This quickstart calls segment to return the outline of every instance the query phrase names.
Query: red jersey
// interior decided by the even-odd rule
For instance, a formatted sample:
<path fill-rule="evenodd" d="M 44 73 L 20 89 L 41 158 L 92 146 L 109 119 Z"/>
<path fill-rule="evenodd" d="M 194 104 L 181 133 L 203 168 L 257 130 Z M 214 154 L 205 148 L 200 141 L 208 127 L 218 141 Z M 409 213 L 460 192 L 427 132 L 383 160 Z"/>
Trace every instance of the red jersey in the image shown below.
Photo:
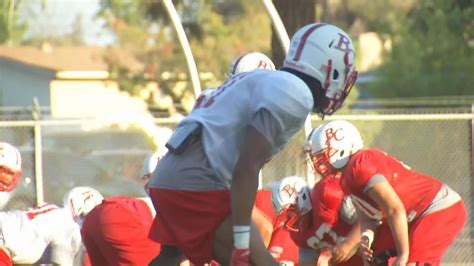
<path fill-rule="evenodd" d="M 389 182 L 401 200 L 407 212 L 407 218 L 409 223 L 420 215 L 431 203 L 443 184 L 439 181 L 431 177 L 416 172 L 412 170 L 406 165 L 382 151 L 377 149 L 365 149 L 359 151 L 351 157 L 341 178 L 341 187 L 346 194 L 351 194 L 353 203 L 361 208 L 370 217 L 375 219 L 382 220 L 384 216 L 381 210 L 373 200 L 365 194 L 365 191 L 384 178 Z"/>
<path fill-rule="evenodd" d="M 291 240 L 290 236 L 290 232 L 286 230 L 281 226 L 274 228 L 270 242 L 268 246 L 268 249 L 272 254 L 277 261 L 282 265 L 298 265 L 298 248 L 295 243 Z"/>
<path fill-rule="evenodd" d="M 325 178 L 315 184 L 311 192 L 312 210 L 304 216 L 300 227 L 300 231 L 296 232 L 291 232 L 291 237 L 296 244 L 300 247 L 318 249 L 322 249 L 334 246 L 338 238 L 347 234 L 353 226 L 339 216 L 344 197 L 344 194 L 340 186 L 338 178 Z M 348 217 L 349 215 L 343 214 Z"/>

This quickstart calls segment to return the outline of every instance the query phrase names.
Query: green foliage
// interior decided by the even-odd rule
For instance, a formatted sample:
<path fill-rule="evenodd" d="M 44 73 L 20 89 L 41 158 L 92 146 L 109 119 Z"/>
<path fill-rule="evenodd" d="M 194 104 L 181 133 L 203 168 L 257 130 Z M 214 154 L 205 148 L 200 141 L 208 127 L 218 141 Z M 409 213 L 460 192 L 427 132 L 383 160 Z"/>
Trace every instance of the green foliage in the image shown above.
<path fill-rule="evenodd" d="M 392 97 L 466 95 L 474 94 L 474 58 L 474 26 L 471 21 L 474 16 L 474 5 L 461 6 L 455 1 L 432 0 L 422 2 L 420 6 L 408 14 L 406 23 L 399 24 L 399 30 L 392 32 L 392 53 L 387 56 L 386 62 L 380 70 L 381 81 L 371 86 L 375 96 Z"/>
<path fill-rule="evenodd" d="M 225 78 L 228 67 L 233 59 L 240 54 L 252 51 L 259 51 L 268 54 L 270 53 L 271 25 L 270 21 L 264 10 L 264 6 L 248 3 L 244 6 L 252 6 L 252 9 L 247 10 L 243 13 L 235 14 L 231 17 L 226 18 L 209 7 L 206 11 L 207 15 L 200 21 L 204 36 L 202 40 L 191 37 L 191 45 L 199 70 L 205 72 L 211 72 L 221 79 Z"/>
<path fill-rule="evenodd" d="M 190 1 L 174 1 L 189 40 L 198 71 L 202 73 L 211 72 L 219 79 L 224 79 L 229 65 L 234 57 L 243 53 L 251 51 L 259 51 L 270 54 L 271 25 L 270 20 L 261 3 L 257 4 L 250 0 L 242 0 L 229 2 L 225 1 L 210 0 Z M 168 19 L 168 15 L 161 1 L 142 2 L 138 1 L 106 0 L 101 2 L 101 11 L 98 15 L 107 21 L 107 26 L 116 33 L 120 46 L 129 51 L 146 64 L 146 78 L 139 78 L 135 73 L 131 76 L 118 67 L 113 67 L 112 71 L 119 79 L 120 87 L 134 94 L 144 87 L 144 83 L 149 78 L 160 81 L 162 89 L 173 88 L 176 81 L 160 80 L 162 72 L 188 73 L 187 63 L 175 31 Z M 186 86 L 188 91 L 192 91 L 189 81 Z M 175 99 L 178 95 L 173 95 L 173 90 L 167 90 Z"/>
<path fill-rule="evenodd" d="M 19 7 L 19 1 L 11 0 L 5 0 L 0 3 L 0 44 L 6 43 L 13 44 L 19 43 L 27 29 L 26 23 L 20 23 L 19 16 L 17 12 Z"/>

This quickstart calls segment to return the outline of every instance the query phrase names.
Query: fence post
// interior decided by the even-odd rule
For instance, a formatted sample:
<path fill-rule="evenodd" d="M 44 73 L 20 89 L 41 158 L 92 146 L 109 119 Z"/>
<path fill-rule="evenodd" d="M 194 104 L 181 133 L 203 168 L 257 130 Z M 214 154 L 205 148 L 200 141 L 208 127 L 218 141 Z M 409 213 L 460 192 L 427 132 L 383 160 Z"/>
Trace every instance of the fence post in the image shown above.
<path fill-rule="evenodd" d="M 471 218 L 472 220 L 472 215 L 474 212 L 474 205 L 472 201 L 473 198 L 474 200 L 474 119 L 471 119 L 471 168 L 470 183 L 471 187 L 470 192 L 471 206 L 470 208 Z M 474 239 L 474 230 L 471 229 L 470 232 L 471 241 L 473 244 L 472 239 Z M 474 113 L 474 103 L 472 103 L 471 106 L 471 112 Z"/>
<path fill-rule="evenodd" d="M 41 112 L 39 103 L 37 98 L 35 97 L 33 101 L 32 117 L 35 122 L 34 129 L 34 161 L 35 177 L 36 199 L 36 204 L 39 205 L 44 204 L 43 174 L 42 161 L 42 139 L 41 126 L 39 122 L 41 118 Z"/>

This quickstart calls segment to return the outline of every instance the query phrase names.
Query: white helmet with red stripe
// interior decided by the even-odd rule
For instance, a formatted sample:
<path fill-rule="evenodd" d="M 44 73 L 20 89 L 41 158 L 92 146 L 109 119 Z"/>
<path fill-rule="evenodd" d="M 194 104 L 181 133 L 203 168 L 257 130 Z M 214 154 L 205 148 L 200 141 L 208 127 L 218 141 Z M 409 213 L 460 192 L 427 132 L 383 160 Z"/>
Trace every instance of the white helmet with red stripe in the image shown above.
<path fill-rule="evenodd" d="M 258 69 L 276 70 L 274 64 L 270 58 L 263 54 L 258 52 L 251 52 L 253 53 L 248 53 L 235 58 L 230 66 L 227 74 L 230 77 L 234 75 L 239 73 L 252 71 Z"/>
<path fill-rule="evenodd" d="M 316 99 L 320 101 L 318 110 L 319 116 L 330 115 L 340 108 L 357 78 L 357 72 L 355 69 L 355 50 L 351 39 L 346 32 L 335 26 L 330 24 L 320 23 L 313 23 L 305 26 L 296 32 L 292 38 L 290 46 L 284 62 L 284 67 L 291 68 L 308 75 L 316 79 L 321 83 L 322 89 L 322 99 Z"/>
<path fill-rule="evenodd" d="M 21 156 L 17 148 L 9 144 L 10 143 L 0 142 L 0 191 L 4 192 L 13 190 L 16 186 L 22 173 L 21 164 Z"/>

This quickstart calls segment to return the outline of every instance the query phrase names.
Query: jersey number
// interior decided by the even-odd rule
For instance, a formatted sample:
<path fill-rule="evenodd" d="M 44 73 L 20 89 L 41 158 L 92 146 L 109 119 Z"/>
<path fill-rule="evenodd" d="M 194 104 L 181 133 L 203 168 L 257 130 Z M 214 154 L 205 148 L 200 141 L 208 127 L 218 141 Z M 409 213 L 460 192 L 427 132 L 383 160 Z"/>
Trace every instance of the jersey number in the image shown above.
<path fill-rule="evenodd" d="M 194 104 L 194 109 L 201 108 L 207 108 L 211 106 L 215 101 L 217 96 L 218 96 L 228 88 L 232 86 L 236 81 L 240 80 L 248 74 L 249 73 L 242 73 L 226 80 L 225 82 L 214 91 L 211 93 L 207 95 L 201 94 L 196 101 L 195 106 Z"/>
<path fill-rule="evenodd" d="M 329 248 L 333 246 L 332 244 L 327 241 L 323 240 L 323 239 L 325 235 L 329 236 L 331 242 L 336 243 L 337 239 L 337 235 L 328 225 L 323 223 L 318 229 L 315 233 L 316 234 L 307 239 L 307 243 L 309 247 L 320 250 Z"/>

